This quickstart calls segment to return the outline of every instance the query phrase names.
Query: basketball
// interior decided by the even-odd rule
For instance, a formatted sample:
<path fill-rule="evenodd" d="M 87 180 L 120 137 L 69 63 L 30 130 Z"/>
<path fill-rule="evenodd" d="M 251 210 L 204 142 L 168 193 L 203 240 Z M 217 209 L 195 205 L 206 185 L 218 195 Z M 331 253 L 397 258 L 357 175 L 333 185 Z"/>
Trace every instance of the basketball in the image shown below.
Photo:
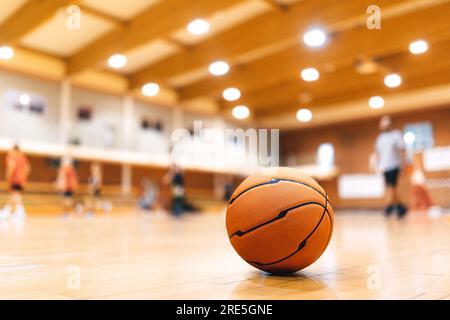
<path fill-rule="evenodd" d="M 292 273 L 300 270 L 310 265 L 320 257 L 325 250 L 331 238 L 333 226 L 333 211 L 325 191 L 315 180 L 296 169 L 286 168 L 278 168 L 273 175 L 252 175 L 245 180 L 237 187 L 230 200 L 227 208 L 226 221 L 227 232 L 231 243 L 238 254 L 249 264 L 261 270 L 271 273 Z"/>

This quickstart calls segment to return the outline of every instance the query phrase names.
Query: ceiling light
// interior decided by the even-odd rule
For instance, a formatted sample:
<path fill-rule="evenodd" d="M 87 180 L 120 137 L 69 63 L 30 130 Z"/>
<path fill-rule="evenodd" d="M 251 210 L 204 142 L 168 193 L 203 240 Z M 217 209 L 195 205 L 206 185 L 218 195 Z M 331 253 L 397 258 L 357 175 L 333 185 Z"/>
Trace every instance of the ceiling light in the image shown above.
<path fill-rule="evenodd" d="M 307 68 L 301 71 L 301 78 L 305 81 L 309 82 L 316 81 L 319 77 L 320 74 L 319 73 L 317 69 L 313 68 Z"/>
<path fill-rule="evenodd" d="M 11 60 L 14 55 L 14 51 L 11 47 L 5 46 L 1 46 L 0 49 L 0 60 Z"/>
<path fill-rule="evenodd" d="M 232 113 L 235 118 L 240 119 L 247 119 L 250 114 L 250 112 L 247 106 L 241 105 L 233 108 Z"/>
<path fill-rule="evenodd" d="M 308 109 L 301 109 L 297 111 L 296 117 L 298 121 L 303 122 L 308 122 L 312 120 L 312 112 Z"/>
<path fill-rule="evenodd" d="M 369 104 L 370 108 L 375 109 L 379 109 L 383 108 L 384 104 L 385 103 L 383 98 L 379 96 L 374 96 L 369 99 Z"/>
<path fill-rule="evenodd" d="M 123 68 L 127 63 L 127 57 L 121 54 L 116 54 L 114 55 L 113 55 L 109 58 L 108 63 L 112 68 L 117 69 Z"/>
<path fill-rule="evenodd" d="M 21 94 L 19 98 L 19 101 L 20 105 L 25 106 L 26 106 L 30 105 L 31 101 L 31 97 L 27 94 Z"/>
<path fill-rule="evenodd" d="M 385 85 L 390 88 L 394 88 L 400 86 L 402 82 L 402 77 L 401 79 L 400 75 L 393 73 L 394 74 L 389 74 L 385 76 L 384 81 Z"/>
<path fill-rule="evenodd" d="M 307 31 L 303 36 L 303 40 L 307 46 L 312 47 L 319 47 L 324 45 L 327 39 L 327 35 L 326 34 L 323 30 L 319 29 L 314 29 Z"/>
<path fill-rule="evenodd" d="M 409 47 L 409 51 L 413 54 L 421 54 L 427 51 L 428 49 L 428 45 L 426 41 L 422 40 L 418 40 L 411 43 L 410 43 Z"/>
<path fill-rule="evenodd" d="M 142 94 L 145 96 L 154 96 L 158 95 L 160 91 L 160 87 L 158 84 L 154 83 L 146 83 L 142 88 Z"/>
<path fill-rule="evenodd" d="M 234 101 L 238 100 L 241 96 L 241 93 L 239 89 L 235 88 L 228 88 L 223 91 L 223 98 L 228 101 Z"/>
<path fill-rule="evenodd" d="M 195 19 L 188 24 L 187 29 L 191 34 L 197 35 L 201 35 L 206 33 L 209 31 L 210 27 L 209 23 L 206 20 L 202 19 Z"/>
<path fill-rule="evenodd" d="M 229 66 L 226 62 L 222 61 L 215 61 L 217 62 L 213 62 L 209 67 L 209 72 L 214 75 L 217 76 L 221 76 L 226 74 L 229 70 Z"/>

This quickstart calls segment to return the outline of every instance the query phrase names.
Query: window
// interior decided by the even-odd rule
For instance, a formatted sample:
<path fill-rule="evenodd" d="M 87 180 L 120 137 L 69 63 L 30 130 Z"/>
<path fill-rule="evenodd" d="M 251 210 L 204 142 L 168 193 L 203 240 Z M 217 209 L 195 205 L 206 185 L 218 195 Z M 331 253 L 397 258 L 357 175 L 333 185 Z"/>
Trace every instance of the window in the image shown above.
<path fill-rule="evenodd" d="M 319 146 L 317 154 L 317 162 L 320 167 L 330 167 L 334 166 L 334 146 L 330 143 L 323 143 Z"/>
<path fill-rule="evenodd" d="M 83 121 L 87 121 L 91 120 L 92 116 L 92 108 L 89 106 L 80 106 L 78 109 L 78 120 Z"/>
<path fill-rule="evenodd" d="M 42 115 L 46 112 L 47 106 L 45 99 L 39 95 L 26 92 L 9 89 L 5 92 L 6 107 L 12 110 L 19 112 L 24 112 L 29 114 Z"/>
<path fill-rule="evenodd" d="M 433 128 L 431 122 L 421 122 L 415 123 L 405 125 L 404 130 L 403 138 L 405 143 L 408 148 L 414 151 L 421 151 L 430 148 L 434 146 L 434 141 Z"/>
<path fill-rule="evenodd" d="M 145 118 L 141 120 L 141 129 L 144 130 L 153 130 L 157 132 L 161 132 L 163 129 L 163 125 L 161 121 L 160 120 L 152 121 L 151 121 L 146 118 Z"/>
<path fill-rule="evenodd" d="M 147 119 L 143 119 L 141 122 L 141 129 L 146 130 L 150 129 L 151 124 L 150 123 Z"/>

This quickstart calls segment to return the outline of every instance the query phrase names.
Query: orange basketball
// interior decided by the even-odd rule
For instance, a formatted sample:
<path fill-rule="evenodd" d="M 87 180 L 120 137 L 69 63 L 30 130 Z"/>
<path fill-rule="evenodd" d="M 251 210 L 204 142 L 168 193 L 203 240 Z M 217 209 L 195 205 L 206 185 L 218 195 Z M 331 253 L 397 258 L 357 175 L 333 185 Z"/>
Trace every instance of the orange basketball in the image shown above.
<path fill-rule="evenodd" d="M 252 266 L 270 273 L 293 273 L 308 266 L 318 259 L 325 250 L 330 240 L 333 227 L 333 211 L 324 189 L 312 178 L 295 169 L 287 168 L 277 168 L 275 174 L 265 175 L 252 175 L 240 184 L 232 195 L 227 208 L 226 225 L 230 242 L 238 254 Z"/>

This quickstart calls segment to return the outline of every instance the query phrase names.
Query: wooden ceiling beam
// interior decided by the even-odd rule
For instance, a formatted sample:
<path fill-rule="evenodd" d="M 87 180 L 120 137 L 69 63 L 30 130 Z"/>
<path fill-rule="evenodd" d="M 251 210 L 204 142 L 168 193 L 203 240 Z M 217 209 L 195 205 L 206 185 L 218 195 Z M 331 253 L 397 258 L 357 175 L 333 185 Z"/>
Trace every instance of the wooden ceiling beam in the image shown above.
<path fill-rule="evenodd" d="M 450 35 L 450 21 L 447 14 L 450 10 L 450 3 L 446 1 L 437 5 L 390 19 L 383 20 L 382 30 L 369 30 L 364 26 L 353 28 L 348 31 L 336 34 L 332 37 L 326 47 L 319 50 L 312 50 L 300 45 L 283 51 L 238 68 L 233 68 L 226 76 L 205 79 L 180 89 L 180 98 L 184 100 L 190 99 L 200 96 L 208 96 L 219 97 L 223 89 L 231 86 L 240 88 L 243 93 L 254 90 L 296 80 L 300 81 L 299 72 L 304 68 L 313 66 L 322 71 L 353 63 L 355 59 L 360 56 L 375 57 L 398 53 L 407 50 L 409 42 L 421 38 L 425 38 L 432 43 L 444 39 L 448 39 Z"/>
<path fill-rule="evenodd" d="M 138 87 L 149 81 L 162 81 L 169 78 L 207 68 L 212 61 L 220 59 L 225 60 L 231 65 L 239 65 L 244 56 L 250 56 L 266 50 L 270 54 L 270 49 L 280 43 L 285 43 L 279 48 L 295 47 L 299 44 L 301 33 L 313 25 L 320 24 L 331 33 L 350 27 L 357 23 L 365 23 L 367 8 L 372 2 L 363 0 L 349 1 L 343 6 L 341 1 L 331 0 L 304 0 L 290 6 L 285 10 L 274 10 L 256 17 L 201 43 L 190 50 L 187 50 L 148 67 L 134 74 L 131 78 L 132 86 Z M 394 7 L 408 5 L 412 1 L 398 0 L 381 0 L 376 3 L 384 9 Z"/>
<path fill-rule="evenodd" d="M 281 3 L 276 0 L 263 0 L 267 3 L 274 9 L 277 10 L 286 10 L 290 7 L 286 4 Z"/>
<path fill-rule="evenodd" d="M 364 99 L 367 99 L 367 108 L 369 108 L 368 103 L 369 97 L 376 94 L 380 94 L 386 98 L 392 95 L 411 92 L 417 90 L 425 89 L 438 86 L 446 85 L 450 84 L 450 69 L 446 69 L 446 73 L 435 74 L 437 73 L 423 74 L 419 77 L 410 78 L 406 84 L 396 90 L 391 90 L 374 85 L 368 86 L 360 89 L 365 91 L 358 90 L 346 93 L 342 96 L 343 100 L 339 96 L 325 97 L 317 101 L 313 107 L 310 107 L 311 110 L 319 110 L 337 105 L 342 105 L 348 102 Z M 290 105 L 275 111 L 270 109 L 261 110 L 257 110 L 253 113 L 257 119 L 276 117 L 282 115 L 289 114 L 295 117 L 295 114 L 299 108 L 298 106 Z"/>
<path fill-rule="evenodd" d="M 90 15 L 105 21 L 112 24 L 117 28 L 123 28 L 127 26 L 127 22 L 118 18 L 103 12 L 97 9 L 88 6 L 84 4 L 81 3 L 78 5 L 81 10 L 82 13 L 86 13 Z"/>
<path fill-rule="evenodd" d="M 402 77 L 403 81 L 401 86 L 397 88 L 388 88 L 384 85 L 383 78 L 383 74 L 376 74 L 368 76 L 358 75 L 350 68 L 336 72 L 325 79 L 326 83 L 310 93 L 314 99 L 309 103 L 300 103 L 298 99 L 299 94 L 292 90 L 285 99 L 273 100 L 271 103 L 252 107 L 257 117 L 277 115 L 287 112 L 291 112 L 295 111 L 302 106 L 310 108 L 316 108 L 327 105 L 344 102 L 366 97 L 368 98 L 372 95 L 387 95 L 399 91 L 403 91 L 437 85 L 450 83 L 450 60 L 445 58 L 450 49 L 450 42 L 447 42 L 436 48 L 427 56 L 416 56 L 412 57 L 408 54 L 398 55 L 384 59 L 379 62 L 386 65 L 399 66 L 403 66 L 398 71 Z M 265 97 L 260 97 L 261 101 Z"/>
<path fill-rule="evenodd" d="M 393 92 L 385 96 L 386 104 L 385 108 L 378 110 L 373 110 L 368 107 L 366 98 L 347 101 L 344 103 L 330 104 L 314 110 L 313 121 L 305 123 L 298 122 L 295 116 L 295 112 L 291 112 L 274 116 L 259 118 L 257 122 L 259 127 L 274 128 L 278 128 L 281 130 L 287 130 L 297 128 L 301 128 L 314 127 L 361 120 L 375 117 L 377 118 L 389 114 L 410 113 L 416 110 L 423 111 L 429 111 L 441 108 L 448 108 L 450 101 L 450 83 L 433 86 L 429 86 L 411 90 L 397 92 Z"/>
<path fill-rule="evenodd" d="M 89 68 L 94 67 L 101 61 L 105 60 L 111 55 L 115 53 L 127 51 L 161 37 L 167 36 L 178 29 L 184 27 L 193 19 L 199 16 L 208 16 L 221 9 L 237 4 L 240 0 L 222 0 L 218 1 L 204 0 L 165 0 L 159 2 L 140 14 L 126 25 L 126 27 L 115 30 L 81 50 L 68 59 L 68 70 L 69 74 L 76 73 Z"/>
<path fill-rule="evenodd" d="M 356 71 L 354 66 L 350 65 L 322 75 L 319 81 L 309 83 L 296 80 L 258 90 L 247 92 L 243 98 L 237 103 L 241 104 L 245 104 L 255 109 L 271 108 L 281 105 L 296 105 L 314 104 L 314 99 L 324 95 L 342 95 L 343 91 L 353 88 L 357 90 L 365 85 L 376 83 L 382 84 L 385 75 L 392 72 L 397 72 L 404 77 L 426 71 L 431 68 L 450 66 L 450 61 L 447 57 L 450 50 L 450 41 L 438 44 L 434 44 L 428 53 L 420 56 L 411 55 L 409 52 L 404 52 L 393 55 L 378 58 L 377 63 L 379 67 L 378 71 L 372 74 L 361 74 Z M 229 109 L 236 105 L 236 103 L 223 102 L 224 109 Z M 309 97 L 310 101 L 306 101 Z"/>
<path fill-rule="evenodd" d="M 16 45 L 20 39 L 40 26 L 53 17 L 54 14 L 62 7 L 71 4 L 75 4 L 79 1 L 59 0 L 42 0 L 38 1 L 34 0 L 29 0 L 23 5 L 0 25 L 0 44 Z"/>

